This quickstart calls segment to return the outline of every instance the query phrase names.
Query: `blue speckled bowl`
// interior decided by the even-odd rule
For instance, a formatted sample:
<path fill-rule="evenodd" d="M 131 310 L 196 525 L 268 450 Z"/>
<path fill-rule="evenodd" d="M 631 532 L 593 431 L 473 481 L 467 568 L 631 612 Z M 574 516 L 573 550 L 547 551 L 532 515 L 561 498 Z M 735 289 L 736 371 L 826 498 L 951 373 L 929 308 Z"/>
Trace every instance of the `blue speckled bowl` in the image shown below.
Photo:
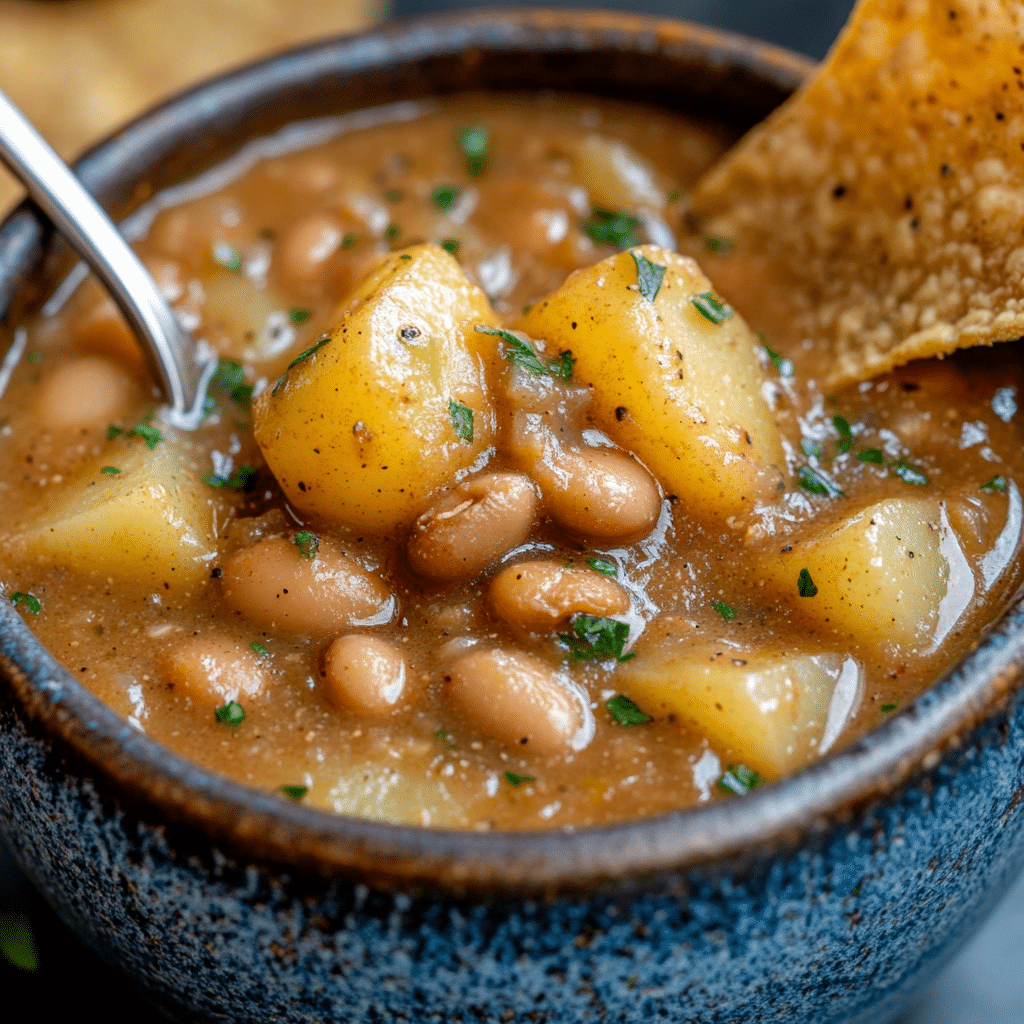
<path fill-rule="evenodd" d="M 0 821 L 19 862 L 70 926 L 175 1019 L 308 1022 L 478 1021 L 583 1022 L 885 1022 L 894 1018 L 965 941 L 1024 863 L 1024 703 L 1024 612 L 1019 604 L 958 669 L 864 741 L 767 790 L 742 798 L 645 821 L 575 833 L 485 834 L 422 830 L 329 816 L 238 786 L 189 765 L 134 730 L 87 693 L 34 641 L 6 600 L 0 608 Z M 85 182 L 120 216 L 163 187 L 199 173 L 250 138 L 295 120 L 437 91 L 534 87 L 572 88 L 702 110 L 744 127 L 758 120 L 798 84 L 808 65 L 788 54 L 713 31 L 627 16 L 520 12 L 419 22 L 306 48 L 221 78 L 157 109 L 90 153 L 77 167 Z M 50 289 L 67 260 L 27 206 L 0 225 L 0 311 L 9 327 Z"/>

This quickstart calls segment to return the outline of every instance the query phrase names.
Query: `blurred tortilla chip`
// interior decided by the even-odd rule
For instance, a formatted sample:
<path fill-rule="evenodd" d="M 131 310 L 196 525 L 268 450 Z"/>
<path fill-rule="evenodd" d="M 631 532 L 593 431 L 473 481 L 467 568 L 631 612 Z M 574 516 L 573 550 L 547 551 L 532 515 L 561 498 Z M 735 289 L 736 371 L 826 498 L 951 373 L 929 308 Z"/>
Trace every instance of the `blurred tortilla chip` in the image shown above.
<path fill-rule="evenodd" d="M 792 341 L 812 340 L 825 361 L 825 384 L 831 389 L 870 377 L 913 359 L 949 353 L 958 348 L 1024 336 L 1024 4 L 1005 0 L 861 0 L 826 61 L 795 96 L 749 134 L 703 179 L 694 195 L 694 210 L 704 233 L 734 240 L 737 249 L 769 264 L 776 281 L 785 283 L 792 321 L 786 333 Z"/>

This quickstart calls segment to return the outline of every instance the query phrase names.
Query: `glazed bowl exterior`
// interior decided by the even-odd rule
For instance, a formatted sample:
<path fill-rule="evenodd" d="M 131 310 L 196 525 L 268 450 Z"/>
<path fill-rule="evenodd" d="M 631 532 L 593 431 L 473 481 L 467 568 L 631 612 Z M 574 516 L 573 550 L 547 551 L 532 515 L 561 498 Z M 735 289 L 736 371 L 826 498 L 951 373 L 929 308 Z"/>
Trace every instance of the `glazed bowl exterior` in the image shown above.
<path fill-rule="evenodd" d="M 749 796 L 647 820 L 574 832 L 491 834 L 410 828 L 327 815 L 219 778 L 159 747 L 83 690 L 30 635 L 8 601 L 0 602 L 0 824 L 19 863 L 71 928 L 175 1020 L 292 1022 L 499 1021 L 883 1023 L 892 1020 L 966 940 L 1024 864 L 1024 610 L 1018 602 L 968 658 L 915 703 L 862 741 L 793 777 Z M 760 120 L 800 83 L 809 66 L 794 55 L 729 35 L 674 22 L 576 11 L 481 13 L 403 24 L 286 53 L 201 86 L 144 116 L 84 157 L 77 172 L 114 215 L 122 218 L 160 189 L 195 176 L 252 140 L 293 122 L 396 101 L 467 90 L 556 89 L 619 97 L 719 119 L 741 130 Z M 52 290 L 69 257 L 26 204 L 0 225 L 0 327 L 7 333 Z"/>

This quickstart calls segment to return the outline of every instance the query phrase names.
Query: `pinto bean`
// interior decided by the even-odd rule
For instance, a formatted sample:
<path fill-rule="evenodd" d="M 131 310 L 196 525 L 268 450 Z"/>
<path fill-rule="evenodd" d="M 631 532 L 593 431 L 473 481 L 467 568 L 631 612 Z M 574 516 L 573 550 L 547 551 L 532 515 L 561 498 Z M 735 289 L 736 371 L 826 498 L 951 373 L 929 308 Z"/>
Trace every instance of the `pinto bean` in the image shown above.
<path fill-rule="evenodd" d="M 328 701 L 336 706 L 368 717 L 381 718 L 394 711 L 406 688 L 407 670 L 405 661 L 397 647 L 384 639 L 363 634 L 350 634 L 335 639 L 324 653 L 320 673 L 323 690 Z"/>
<path fill-rule="evenodd" d="M 390 619 L 394 610 L 394 599 L 387 585 L 328 540 L 321 539 L 314 558 L 307 558 L 291 540 L 278 537 L 264 539 L 234 554 L 224 567 L 224 599 L 236 613 L 258 627 L 290 633 L 324 633 L 359 625 L 378 624 Z"/>
<path fill-rule="evenodd" d="M 538 658 L 520 651 L 492 648 L 487 650 L 473 649 L 456 660 L 446 676 L 449 696 L 477 725 L 500 742 L 518 745 L 520 750 L 545 755 L 581 750 L 593 735 L 593 719 L 585 697 L 575 689 L 569 678 Z"/>
<path fill-rule="evenodd" d="M 289 282 L 295 284 L 305 284 L 317 281 L 323 276 L 325 267 L 341 246 L 343 239 L 343 228 L 336 218 L 325 212 L 314 212 L 293 224 L 281 238 L 277 255 L 283 277 Z"/>
<path fill-rule="evenodd" d="M 52 430 L 70 429 L 108 423 L 119 419 L 126 414 L 137 394 L 137 387 L 130 374 L 109 360 L 94 356 L 85 356 L 60 365 L 43 381 L 37 394 L 36 411 L 43 423 Z"/>
<path fill-rule="evenodd" d="M 568 567 L 552 561 L 533 561 L 507 566 L 493 580 L 488 591 L 488 599 L 495 613 L 521 635 L 532 633 L 550 633 L 567 622 L 573 614 L 584 613 L 600 617 L 622 614 L 629 610 L 630 602 L 626 591 L 613 580 L 591 569 Z"/>
<path fill-rule="evenodd" d="M 213 631 L 207 631 L 176 644 L 165 653 L 161 660 L 161 674 L 163 679 L 172 685 L 174 694 L 190 698 L 197 705 L 211 711 L 232 701 L 246 702 L 260 696 L 266 687 L 267 679 L 266 667 L 261 664 L 261 657 L 232 637 Z"/>
<path fill-rule="evenodd" d="M 472 579 L 499 557 L 521 544 L 527 537 L 538 503 L 535 487 L 525 475 L 511 473 L 491 473 L 475 477 L 459 485 L 416 521 L 407 546 L 408 560 L 414 571 L 427 578 L 441 582 Z"/>

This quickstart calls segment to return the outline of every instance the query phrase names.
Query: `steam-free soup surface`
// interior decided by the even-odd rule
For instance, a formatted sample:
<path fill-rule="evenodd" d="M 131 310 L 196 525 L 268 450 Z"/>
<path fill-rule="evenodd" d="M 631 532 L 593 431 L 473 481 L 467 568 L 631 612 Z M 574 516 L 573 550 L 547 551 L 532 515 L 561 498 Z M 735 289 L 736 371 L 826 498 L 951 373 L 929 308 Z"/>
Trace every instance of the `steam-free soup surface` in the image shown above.
<path fill-rule="evenodd" d="M 690 231 L 686 192 L 731 139 L 717 128 L 593 100 L 475 98 L 382 112 L 373 126 L 344 125 L 328 142 L 260 159 L 245 171 L 160 209 L 137 247 L 189 328 L 222 360 L 202 428 L 187 436 L 164 424 L 136 343 L 92 280 L 16 336 L 24 352 L 0 401 L 0 583 L 35 631 L 73 675 L 145 732 L 195 761 L 249 784 L 340 813 L 431 825 L 515 829 L 581 826 L 647 815 L 734 795 L 794 771 L 894 714 L 974 644 L 1020 584 L 1021 356 L 1018 344 L 919 364 L 826 398 L 811 377 L 815 355 L 777 323 L 778 299 L 728 240 Z"/>

